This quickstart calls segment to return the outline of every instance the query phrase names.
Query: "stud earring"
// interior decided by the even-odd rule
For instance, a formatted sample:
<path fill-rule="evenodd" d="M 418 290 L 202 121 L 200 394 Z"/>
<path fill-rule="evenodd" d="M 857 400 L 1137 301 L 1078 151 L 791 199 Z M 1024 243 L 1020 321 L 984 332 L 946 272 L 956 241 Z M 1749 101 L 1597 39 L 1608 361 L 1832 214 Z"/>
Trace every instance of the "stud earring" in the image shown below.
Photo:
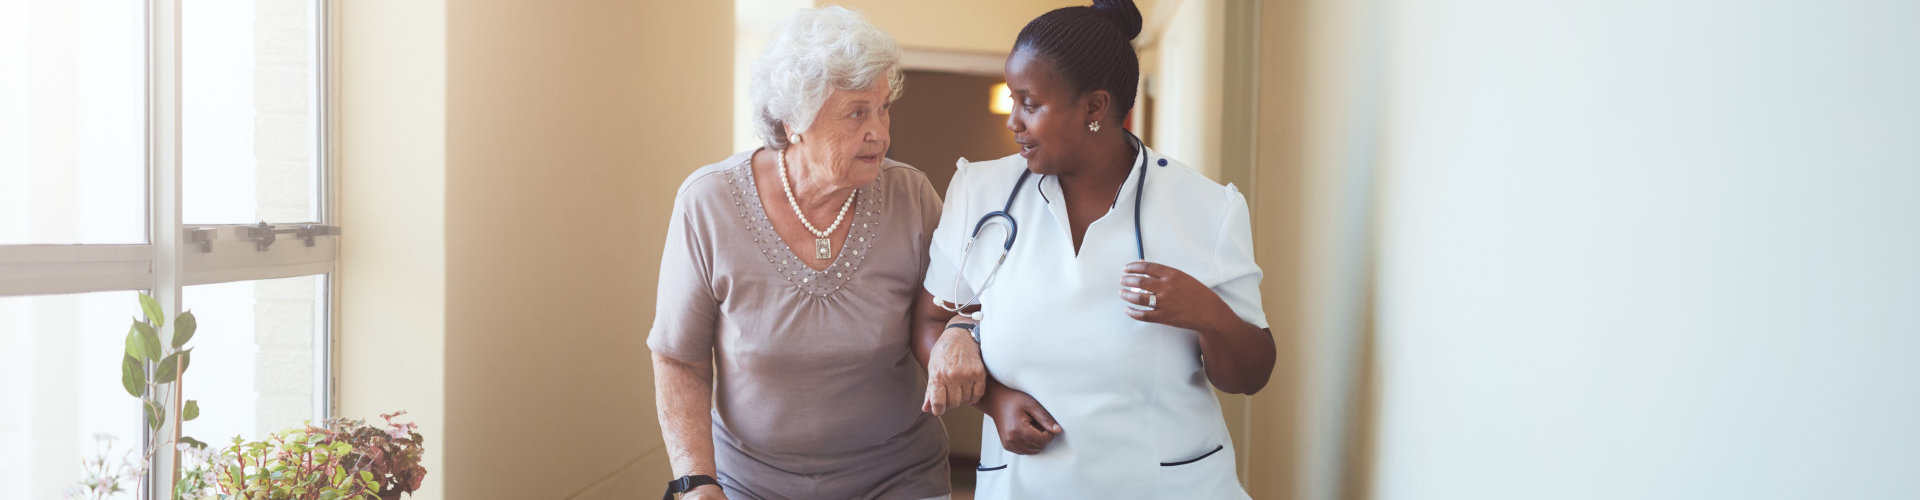
<path fill-rule="evenodd" d="M 1093 121 L 1088 124 L 1088 129 L 1092 132 L 1098 132 L 1101 128 L 1098 121 Z"/>
<path fill-rule="evenodd" d="M 797 134 L 789 134 L 789 140 L 790 144 L 796 144 L 801 142 L 801 135 Z"/>

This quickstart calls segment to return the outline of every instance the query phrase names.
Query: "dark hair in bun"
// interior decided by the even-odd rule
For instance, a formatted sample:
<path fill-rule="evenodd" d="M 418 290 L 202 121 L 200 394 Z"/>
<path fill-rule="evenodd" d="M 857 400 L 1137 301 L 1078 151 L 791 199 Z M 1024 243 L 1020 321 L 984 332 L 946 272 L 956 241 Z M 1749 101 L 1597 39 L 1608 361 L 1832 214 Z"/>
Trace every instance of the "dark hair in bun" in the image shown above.
<path fill-rule="evenodd" d="M 1112 95 L 1112 105 L 1123 118 L 1135 102 L 1139 76 L 1139 59 L 1130 42 L 1142 32 L 1144 18 L 1132 0 L 1094 0 L 1093 5 L 1061 8 L 1042 14 L 1025 26 L 1016 39 L 1013 51 L 1030 50 L 1042 60 L 1049 62 L 1075 91 L 1081 93 L 1104 89 Z"/>

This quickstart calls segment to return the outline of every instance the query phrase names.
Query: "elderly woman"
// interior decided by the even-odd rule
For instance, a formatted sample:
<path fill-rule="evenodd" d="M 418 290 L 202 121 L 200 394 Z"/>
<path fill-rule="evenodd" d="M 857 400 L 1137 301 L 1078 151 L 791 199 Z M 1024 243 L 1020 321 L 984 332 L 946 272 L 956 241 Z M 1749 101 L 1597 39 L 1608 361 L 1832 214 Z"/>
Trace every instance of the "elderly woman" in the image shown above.
<path fill-rule="evenodd" d="M 909 347 L 910 314 L 929 255 L 929 244 L 942 204 L 927 178 L 910 166 L 887 159 L 890 105 L 901 93 L 900 51 L 891 37 L 842 7 L 802 10 L 779 27 L 753 68 L 751 93 L 762 147 L 701 168 L 687 178 L 677 194 L 661 265 L 656 318 L 648 338 L 654 366 L 658 415 L 675 477 L 668 493 L 686 491 L 686 498 L 920 499 L 945 497 L 949 492 L 944 431 L 937 419 L 920 411 L 920 382 Z"/>

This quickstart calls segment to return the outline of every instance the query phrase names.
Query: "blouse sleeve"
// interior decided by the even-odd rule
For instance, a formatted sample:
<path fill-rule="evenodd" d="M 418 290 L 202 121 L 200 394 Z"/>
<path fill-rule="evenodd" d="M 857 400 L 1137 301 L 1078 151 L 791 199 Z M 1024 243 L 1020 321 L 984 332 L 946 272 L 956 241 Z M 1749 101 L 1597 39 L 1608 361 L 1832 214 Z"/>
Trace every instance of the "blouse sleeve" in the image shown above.
<path fill-rule="evenodd" d="M 683 362 L 704 363 L 711 359 L 716 340 L 719 302 L 711 286 L 711 251 L 696 226 L 691 225 L 684 190 L 676 203 L 670 222 L 660 266 L 654 321 L 646 343 L 652 351 Z"/>
<path fill-rule="evenodd" d="M 1263 273 L 1256 263 L 1248 207 L 1243 195 L 1231 185 L 1224 188 L 1227 194 L 1226 213 L 1216 239 L 1214 251 L 1219 271 L 1220 282 L 1210 286 L 1242 320 L 1263 329 L 1269 326 L 1264 313 L 1259 286 Z"/>

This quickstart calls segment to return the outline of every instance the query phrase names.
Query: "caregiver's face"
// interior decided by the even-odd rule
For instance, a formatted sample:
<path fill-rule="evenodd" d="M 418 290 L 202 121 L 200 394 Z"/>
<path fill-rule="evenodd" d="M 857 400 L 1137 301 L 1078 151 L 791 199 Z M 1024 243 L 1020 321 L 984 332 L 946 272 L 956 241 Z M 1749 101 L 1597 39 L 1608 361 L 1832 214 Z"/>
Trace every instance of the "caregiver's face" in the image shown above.
<path fill-rule="evenodd" d="M 890 145 L 890 89 L 884 79 L 877 79 L 875 83 L 862 90 L 833 90 L 799 145 L 816 167 L 827 167 L 837 185 L 845 187 L 857 187 L 871 182 L 878 177 L 879 167 Z"/>
<path fill-rule="evenodd" d="M 1071 160 L 1093 136 L 1084 120 L 1087 114 L 1084 96 L 1073 91 L 1051 66 L 1030 50 L 1022 48 L 1012 53 L 1005 64 L 1005 74 L 1014 107 L 1006 123 L 1020 149 L 1019 154 L 1027 160 L 1029 170 L 1039 174 L 1058 175 L 1076 161 Z"/>

